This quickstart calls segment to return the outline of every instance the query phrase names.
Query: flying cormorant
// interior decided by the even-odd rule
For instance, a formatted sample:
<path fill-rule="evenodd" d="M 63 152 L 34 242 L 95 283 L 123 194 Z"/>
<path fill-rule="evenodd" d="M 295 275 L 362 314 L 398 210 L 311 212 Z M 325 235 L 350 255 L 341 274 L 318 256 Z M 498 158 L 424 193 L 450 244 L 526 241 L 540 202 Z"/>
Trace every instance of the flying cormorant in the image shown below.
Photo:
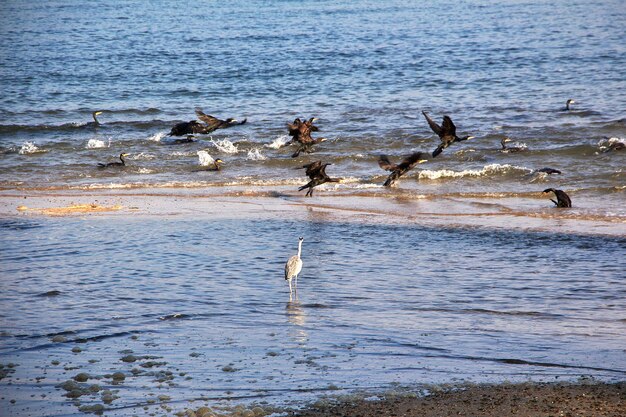
<path fill-rule="evenodd" d="M 473 138 L 473 136 L 458 137 L 456 134 L 456 127 L 449 116 L 444 115 L 442 125 L 440 126 L 429 117 L 425 111 L 422 112 L 431 128 L 439 137 L 442 143 L 436 150 L 432 152 L 432 156 L 435 157 L 441 153 L 442 151 L 453 143 L 468 140 Z"/>
<path fill-rule="evenodd" d="M 125 161 L 123 158 L 129 155 L 128 153 L 121 153 L 119 157 L 119 158 L 121 162 L 110 162 L 105 164 L 101 163 L 98 163 L 98 167 L 102 168 L 109 167 L 121 167 L 125 166 Z"/>
<path fill-rule="evenodd" d="M 323 165 L 321 161 L 316 161 L 301 167 L 306 169 L 306 174 L 311 180 L 305 185 L 298 188 L 298 191 L 301 191 L 307 188 L 309 188 L 305 196 L 312 196 L 314 187 L 318 186 L 327 182 L 338 182 L 341 180 L 334 178 L 330 178 L 325 172 L 326 166 L 331 165 L 330 163 L 324 163 Z"/>
<path fill-rule="evenodd" d="M 572 207 L 571 200 L 567 194 L 564 191 L 552 188 L 548 188 L 543 191 L 543 193 L 547 193 L 552 192 L 554 193 L 557 199 L 557 201 L 550 199 L 557 207 L 563 207 L 567 208 Z"/>
<path fill-rule="evenodd" d="M 378 162 L 379 166 L 383 169 L 391 172 L 384 184 L 384 186 L 392 186 L 396 180 L 414 167 L 416 164 L 426 162 L 425 155 L 421 152 L 415 152 L 407 157 L 399 164 L 392 164 L 387 155 L 380 155 Z"/>
<path fill-rule="evenodd" d="M 326 141 L 326 138 L 312 138 L 311 133 L 315 131 L 319 131 L 319 128 L 312 124 L 318 119 L 311 116 L 311 118 L 303 122 L 300 118 L 296 118 L 293 123 L 287 123 L 289 134 L 293 139 L 287 144 L 298 143 L 298 148 L 291 157 L 297 157 L 302 152 L 309 153 L 313 152 L 312 146 L 321 142 Z"/>
<path fill-rule="evenodd" d="M 180 136 L 192 134 L 207 134 L 216 130 L 244 124 L 246 123 L 247 119 L 239 122 L 236 119 L 230 118 L 223 120 L 214 117 L 210 115 L 205 114 L 200 108 L 196 108 L 195 111 L 197 116 L 203 123 L 198 122 L 197 120 L 193 120 L 176 124 L 170 131 L 169 136 Z"/>

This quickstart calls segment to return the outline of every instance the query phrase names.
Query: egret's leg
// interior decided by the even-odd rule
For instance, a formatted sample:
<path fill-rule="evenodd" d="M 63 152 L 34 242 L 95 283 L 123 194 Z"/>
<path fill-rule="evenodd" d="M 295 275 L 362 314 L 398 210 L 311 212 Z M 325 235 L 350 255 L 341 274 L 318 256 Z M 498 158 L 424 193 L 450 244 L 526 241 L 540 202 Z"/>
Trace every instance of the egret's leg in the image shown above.
<path fill-rule="evenodd" d="M 288 280 L 288 281 L 290 293 L 290 297 L 291 299 L 292 291 L 292 286 L 291 279 Z"/>

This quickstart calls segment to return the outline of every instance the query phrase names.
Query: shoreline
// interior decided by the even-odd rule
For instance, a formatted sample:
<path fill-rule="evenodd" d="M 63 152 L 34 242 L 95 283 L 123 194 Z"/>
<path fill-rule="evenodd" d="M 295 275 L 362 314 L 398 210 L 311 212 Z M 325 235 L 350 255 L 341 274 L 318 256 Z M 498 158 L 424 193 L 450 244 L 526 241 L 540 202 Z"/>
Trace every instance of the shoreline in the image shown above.
<path fill-rule="evenodd" d="M 284 415 L 290 417 L 323 417 L 356 416 L 366 417 L 393 416 L 411 416 L 430 417 L 453 416 L 497 417 L 509 415 L 522 417 L 575 416 L 623 416 L 626 411 L 626 382 L 609 383 L 593 381 L 589 383 L 540 383 L 536 382 L 441 386 L 430 386 L 427 395 L 392 393 L 379 396 L 345 398 L 322 400 L 298 410 L 288 410 Z"/>
<path fill-rule="evenodd" d="M 78 216 L 101 217 L 154 217 L 167 216 L 222 219 L 260 218 L 265 220 L 290 218 L 306 221 L 352 221 L 377 225 L 410 225 L 430 227 L 502 229 L 530 232 L 615 236 L 626 236 L 626 215 L 603 215 L 596 210 L 578 209 L 556 209 L 544 203 L 540 207 L 532 198 L 506 197 L 478 198 L 474 195 L 448 197 L 413 195 L 390 195 L 372 194 L 354 195 L 319 193 L 313 198 L 307 198 L 291 190 L 229 190 L 220 194 L 178 189 L 168 190 L 147 189 L 143 190 L 107 190 L 66 192 L 0 191 L 0 217 L 57 217 Z"/>

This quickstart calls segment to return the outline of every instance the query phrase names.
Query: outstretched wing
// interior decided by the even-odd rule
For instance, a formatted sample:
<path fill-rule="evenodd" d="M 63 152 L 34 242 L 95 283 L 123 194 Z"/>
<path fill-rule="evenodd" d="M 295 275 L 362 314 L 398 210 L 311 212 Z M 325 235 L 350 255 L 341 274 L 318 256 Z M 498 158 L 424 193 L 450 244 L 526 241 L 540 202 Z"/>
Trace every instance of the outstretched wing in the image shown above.
<path fill-rule="evenodd" d="M 380 155 L 378 161 L 379 166 L 384 170 L 391 171 L 395 170 L 398 166 L 395 164 L 391 163 L 387 155 Z"/>
<path fill-rule="evenodd" d="M 206 124 L 208 128 L 214 129 L 222 123 L 223 123 L 223 121 L 217 118 L 210 115 L 205 114 L 200 108 L 195 108 L 195 112 L 198 118 Z"/>
<path fill-rule="evenodd" d="M 456 136 L 456 127 L 449 116 L 445 115 L 443 118 L 442 129 L 442 133 L 443 131 L 444 135 Z"/>
<path fill-rule="evenodd" d="M 429 117 L 425 111 L 422 111 L 422 113 L 425 117 L 430 127 L 433 131 L 435 133 L 440 136 L 441 136 L 442 132 L 442 130 L 440 126 Z"/>
<path fill-rule="evenodd" d="M 322 162 L 320 161 L 316 161 L 303 166 L 301 167 L 306 169 L 305 173 L 308 177 L 312 179 L 316 176 L 321 168 L 322 164 Z"/>
<path fill-rule="evenodd" d="M 405 169 L 410 169 L 416 164 L 421 161 L 426 160 L 421 152 L 414 152 L 414 153 L 405 158 L 398 166 L 400 168 L 404 170 Z"/>

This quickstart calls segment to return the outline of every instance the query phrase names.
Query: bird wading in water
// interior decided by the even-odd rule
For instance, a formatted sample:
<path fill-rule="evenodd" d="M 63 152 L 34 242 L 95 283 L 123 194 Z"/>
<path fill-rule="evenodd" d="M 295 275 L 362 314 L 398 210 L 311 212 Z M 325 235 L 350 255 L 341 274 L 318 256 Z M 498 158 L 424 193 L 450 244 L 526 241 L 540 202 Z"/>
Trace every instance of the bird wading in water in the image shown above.
<path fill-rule="evenodd" d="M 292 298 L 293 289 L 291 280 L 295 278 L 295 294 L 297 298 L 297 282 L 298 276 L 301 271 L 303 264 L 301 257 L 301 253 L 302 245 L 304 238 L 299 236 L 298 243 L 298 250 L 297 254 L 290 257 L 285 266 L 285 280 L 288 281 L 290 293 L 290 301 Z"/>

